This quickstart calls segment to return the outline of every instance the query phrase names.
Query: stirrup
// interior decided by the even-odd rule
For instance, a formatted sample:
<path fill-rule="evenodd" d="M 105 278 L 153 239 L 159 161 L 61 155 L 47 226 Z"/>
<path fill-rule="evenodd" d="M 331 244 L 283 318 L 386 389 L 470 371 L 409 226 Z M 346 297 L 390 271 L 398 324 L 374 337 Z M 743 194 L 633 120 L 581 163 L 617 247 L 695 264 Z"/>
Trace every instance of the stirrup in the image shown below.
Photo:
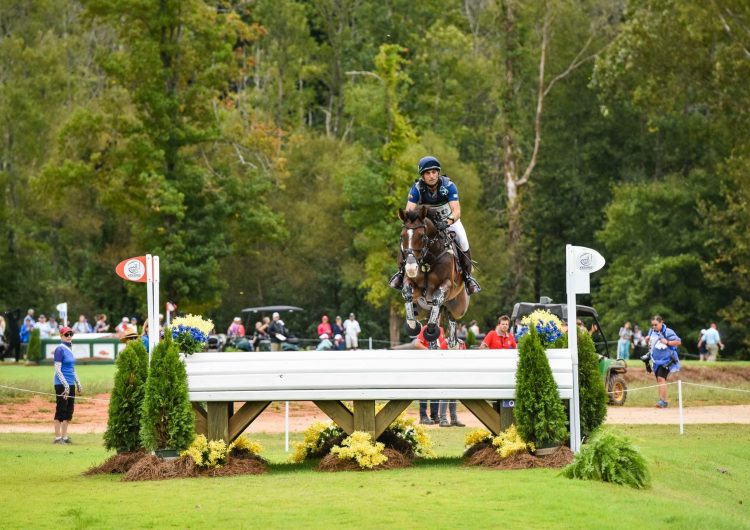
<path fill-rule="evenodd" d="M 467 293 L 471 296 L 472 295 L 480 292 L 481 288 L 477 281 L 472 277 L 472 276 L 468 275 L 464 278 L 464 282 Z"/>
<path fill-rule="evenodd" d="M 401 271 L 396 272 L 389 281 L 389 287 L 396 289 L 401 290 L 403 286 L 403 281 L 404 273 Z"/>

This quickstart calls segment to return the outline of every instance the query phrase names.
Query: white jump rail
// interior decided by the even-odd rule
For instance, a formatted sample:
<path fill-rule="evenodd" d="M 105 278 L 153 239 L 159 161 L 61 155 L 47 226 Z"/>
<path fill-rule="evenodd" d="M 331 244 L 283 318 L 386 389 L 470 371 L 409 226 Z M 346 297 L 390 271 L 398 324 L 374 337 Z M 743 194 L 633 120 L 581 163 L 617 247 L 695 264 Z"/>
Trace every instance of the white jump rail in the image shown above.
<path fill-rule="evenodd" d="M 365 430 L 377 437 L 414 399 L 458 399 L 495 434 L 508 423 L 487 401 L 514 399 L 518 350 L 357 350 L 346 351 L 248 352 L 203 352 L 186 357 L 186 364 L 190 399 L 196 412 L 198 430 L 208 435 L 210 439 L 234 440 L 273 401 L 312 401 L 346 431 Z M 547 353 L 554 379 L 557 384 L 561 399 L 570 401 L 573 396 L 573 363 L 568 349 L 550 349 Z M 379 413 L 375 414 L 375 400 L 390 402 Z M 232 408 L 235 402 L 246 402 L 236 413 Z M 341 401 L 354 401 L 352 412 Z M 207 402 L 207 409 L 202 409 L 201 402 Z"/>

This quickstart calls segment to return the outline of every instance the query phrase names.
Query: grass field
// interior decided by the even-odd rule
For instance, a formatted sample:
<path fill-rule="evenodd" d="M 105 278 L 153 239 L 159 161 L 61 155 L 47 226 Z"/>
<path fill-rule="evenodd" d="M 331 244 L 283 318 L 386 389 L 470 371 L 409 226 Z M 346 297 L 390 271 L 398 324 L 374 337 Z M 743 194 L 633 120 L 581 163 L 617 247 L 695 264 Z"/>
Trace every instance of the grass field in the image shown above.
<path fill-rule="evenodd" d="M 464 467 L 459 460 L 464 428 L 435 432 L 440 459 L 406 469 L 375 472 L 321 473 L 306 465 L 284 465 L 283 435 L 262 435 L 257 437 L 267 448 L 267 456 L 273 463 L 269 475 L 188 479 L 157 482 L 123 483 L 118 476 L 82 477 L 81 472 L 107 457 L 99 435 L 78 436 L 74 446 L 53 446 L 48 435 L 0 434 L 0 458 L 5 493 L 0 498 L 3 528 L 299 528 L 479 528 L 500 527 L 523 528 L 750 528 L 750 489 L 746 486 L 750 470 L 750 426 L 691 426 L 689 433 L 679 437 L 672 428 L 656 426 L 618 427 L 614 430 L 629 435 L 645 454 L 654 480 L 651 489 L 640 491 L 601 483 L 573 481 L 559 477 L 555 470 L 497 471 Z"/>

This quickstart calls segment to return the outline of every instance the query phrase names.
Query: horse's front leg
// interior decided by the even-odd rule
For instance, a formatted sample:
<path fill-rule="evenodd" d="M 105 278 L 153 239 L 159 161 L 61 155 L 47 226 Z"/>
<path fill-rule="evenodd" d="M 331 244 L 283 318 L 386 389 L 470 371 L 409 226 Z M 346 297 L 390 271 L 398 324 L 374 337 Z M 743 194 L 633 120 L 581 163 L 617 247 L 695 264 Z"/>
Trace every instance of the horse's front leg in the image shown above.
<path fill-rule="evenodd" d="M 448 334 L 447 342 L 450 349 L 455 349 L 458 343 L 457 332 L 457 323 L 448 310 L 449 333 Z"/>
<path fill-rule="evenodd" d="M 444 284 L 440 285 L 438 289 L 433 293 L 432 306 L 428 320 L 427 326 L 424 337 L 428 340 L 436 340 L 439 336 L 439 316 L 441 308 L 446 299 L 449 286 Z"/>
<path fill-rule="evenodd" d="M 406 315 L 405 330 L 408 336 L 412 338 L 417 337 L 421 330 L 421 326 L 420 322 L 416 320 L 414 312 L 413 295 L 413 287 L 409 281 L 405 279 L 402 289 L 402 295 L 405 301 L 405 309 Z"/>

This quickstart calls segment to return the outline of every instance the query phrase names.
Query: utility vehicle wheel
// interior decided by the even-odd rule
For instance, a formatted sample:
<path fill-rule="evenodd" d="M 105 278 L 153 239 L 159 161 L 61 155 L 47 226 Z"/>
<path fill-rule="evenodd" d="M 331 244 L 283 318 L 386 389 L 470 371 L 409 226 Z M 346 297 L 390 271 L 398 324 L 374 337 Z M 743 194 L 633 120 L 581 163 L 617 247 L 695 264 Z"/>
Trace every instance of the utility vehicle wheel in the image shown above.
<path fill-rule="evenodd" d="M 627 384 L 624 378 L 620 375 L 614 375 L 609 379 L 608 390 L 609 404 L 617 406 L 624 406 L 627 396 Z"/>

